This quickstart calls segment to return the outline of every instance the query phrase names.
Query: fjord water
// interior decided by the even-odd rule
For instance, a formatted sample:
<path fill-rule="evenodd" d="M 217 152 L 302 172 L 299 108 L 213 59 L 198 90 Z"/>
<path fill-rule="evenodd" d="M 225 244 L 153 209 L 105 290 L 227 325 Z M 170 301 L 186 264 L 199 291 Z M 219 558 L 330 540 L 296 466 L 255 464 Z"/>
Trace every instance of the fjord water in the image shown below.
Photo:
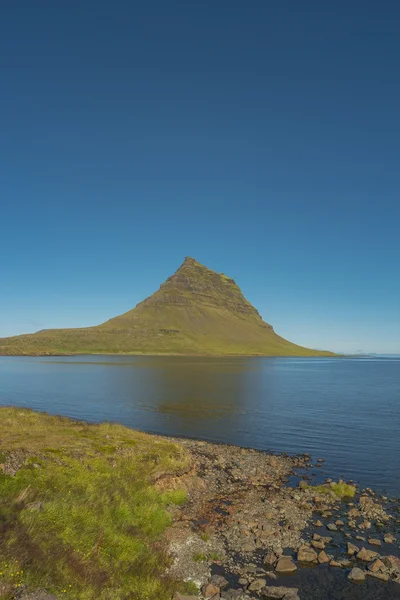
<path fill-rule="evenodd" d="M 375 358 L 220 358 L 105 356 L 76 356 L 72 357 L 0 357 L 0 405 L 16 405 L 95 422 L 106 420 L 118 422 L 133 428 L 168 435 L 192 437 L 273 451 L 292 453 L 310 452 L 314 459 L 326 458 L 324 468 L 326 476 L 351 479 L 394 496 L 400 496 L 400 357 Z"/>

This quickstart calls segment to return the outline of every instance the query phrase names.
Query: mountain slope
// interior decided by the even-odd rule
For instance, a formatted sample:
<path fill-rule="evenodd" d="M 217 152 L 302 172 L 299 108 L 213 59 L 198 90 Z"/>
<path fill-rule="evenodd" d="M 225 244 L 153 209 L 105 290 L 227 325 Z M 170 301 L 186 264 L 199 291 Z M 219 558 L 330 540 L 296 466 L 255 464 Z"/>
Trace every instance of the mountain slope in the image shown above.
<path fill-rule="evenodd" d="M 135 308 L 100 325 L 91 328 L 45 330 L 32 334 L 0 339 L 0 354 L 110 353 L 189 354 L 303 356 L 328 355 L 332 353 L 315 351 L 292 344 L 275 333 L 271 325 L 264 322 L 258 312 L 246 299 L 234 281 L 223 274 L 216 273 L 191 258 L 186 258 L 180 268 L 160 286 L 159 290 L 139 304 Z"/>

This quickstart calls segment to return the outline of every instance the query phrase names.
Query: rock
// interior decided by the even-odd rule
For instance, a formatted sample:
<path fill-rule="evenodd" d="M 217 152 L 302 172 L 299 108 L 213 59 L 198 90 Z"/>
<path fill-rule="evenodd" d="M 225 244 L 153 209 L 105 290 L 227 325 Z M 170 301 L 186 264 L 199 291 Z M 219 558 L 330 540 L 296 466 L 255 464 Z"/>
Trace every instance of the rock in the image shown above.
<path fill-rule="evenodd" d="M 336 520 L 335 525 L 336 523 L 336 526 L 340 527 L 344 526 L 344 522 L 341 520 Z"/>
<path fill-rule="evenodd" d="M 322 541 L 317 541 L 313 540 L 311 543 L 312 546 L 317 549 L 322 549 L 322 551 L 325 547 L 325 543 Z"/>
<path fill-rule="evenodd" d="M 330 524 L 326 524 L 328 525 L 326 526 L 329 531 L 337 531 L 337 527 L 336 524 L 332 523 L 328 523 Z"/>
<path fill-rule="evenodd" d="M 318 541 L 322 540 L 321 539 L 321 536 L 318 534 L 314 533 L 313 536 L 313 540 Z"/>
<path fill-rule="evenodd" d="M 228 582 L 224 577 L 220 575 L 214 574 L 210 579 L 210 583 L 217 587 L 221 590 L 225 588 L 228 584 Z"/>
<path fill-rule="evenodd" d="M 382 559 L 386 567 L 395 573 L 400 574 L 400 558 L 397 557 L 392 555 L 388 555 L 390 556 L 383 557 Z"/>
<path fill-rule="evenodd" d="M 369 538 L 368 541 L 368 542 L 370 545 L 381 546 L 382 544 L 380 540 L 378 539 L 373 538 Z"/>
<path fill-rule="evenodd" d="M 252 552 L 256 550 L 256 544 L 253 539 L 248 538 L 247 540 L 243 542 L 241 548 L 243 552 Z"/>
<path fill-rule="evenodd" d="M 350 542 L 348 542 L 347 545 L 347 554 L 351 556 L 352 556 L 360 551 L 360 549 L 355 545 Z"/>
<path fill-rule="evenodd" d="M 368 571 L 367 574 L 368 575 L 375 578 L 386 582 L 389 580 L 389 576 L 385 573 L 375 572 Z"/>
<path fill-rule="evenodd" d="M 318 560 L 319 564 L 324 564 L 329 563 L 330 559 L 326 553 L 324 552 L 326 551 L 321 551 L 318 556 Z"/>
<path fill-rule="evenodd" d="M 332 567 L 341 568 L 342 566 L 343 565 L 339 562 L 333 559 L 331 559 L 329 565 Z"/>
<path fill-rule="evenodd" d="M 192 596 L 183 595 L 177 592 L 176 592 L 174 596 L 173 595 L 173 600 L 198 600 L 198 596 Z M 25 597 L 23 598 L 27 598 L 29 597 Z"/>
<path fill-rule="evenodd" d="M 251 583 L 248 588 L 249 591 L 254 592 L 259 592 L 262 588 L 266 586 L 266 579 L 257 579 Z"/>
<path fill-rule="evenodd" d="M 293 572 L 297 570 L 297 568 L 294 562 L 291 557 L 286 556 L 282 556 L 278 561 L 275 567 L 276 572 L 281 573 L 289 573 Z"/>
<path fill-rule="evenodd" d="M 313 522 L 313 524 L 315 527 L 319 527 L 318 528 L 323 526 L 323 524 L 320 520 L 316 520 L 318 521 Z"/>
<path fill-rule="evenodd" d="M 213 599 L 211 600 L 216 600 L 220 598 L 220 593 L 219 595 L 220 589 L 216 586 L 210 583 L 207 583 L 202 586 L 201 590 L 203 595 L 206 600 Z"/>
<path fill-rule="evenodd" d="M 298 590 L 294 588 L 281 587 L 275 586 L 267 586 L 261 590 L 261 596 L 269 599 L 284 600 L 299 600 Z"/>
<path fill-rule="evenodd" d="M 300 562 L 315 563 L 319 562 L 318 561 L 317 553 L 311 548 L 305 545 L 304 545 L 299 548 L 297 555 L 297 560 Z"/>
<path fill-rule="evenodd" d="M 384 542 L 388 544 L 390 544 L 395 543 L 396 539 L 392 534 L 385 534 L 384 537 Z"/>
<path fill-rule="evenodd" d="M 372 572 L 384 571 L 385 570 L 385 566 L 383 562 L 379 559 L 376 559 L 374 562 L 369 565 L 368 566 L 368 570 Z"/>
<path fill-rule="evenodd" d="M 363 529 L 370 529 L 372 525 L 373 524 L 369 521 L 365 520 L 360 524 L 360 528 Z"/>
<path fill-rule="evenodd" d="M 378 557 L 378 553 L 374 552 L 375 551 L 368 550 L 363 547 L 357 554 L 358 559 L 366 562 L 370 562 L 374 560 L 374 559 Z"/>
<path fill-rule="evenodd" d="M 246 586 L 248 585 L 248 581 L 247 578 L 241 577 L 238 581 L 239 585 Z"/>
<path fill-rule="evenodd" d="M 351 571 L 348 576 L 348 579 L 355 582 L 360 582 L 365 581 L 366 576 L 364 571 L 357 567 L 354 567 Z"/>
<path fill-rule="evenodd" d="M 274 552 L 268 552 L 263 558 L 263 563 L 268 566 L 273 566 L 277 560 L 278 557 L 276 556 Z"/>

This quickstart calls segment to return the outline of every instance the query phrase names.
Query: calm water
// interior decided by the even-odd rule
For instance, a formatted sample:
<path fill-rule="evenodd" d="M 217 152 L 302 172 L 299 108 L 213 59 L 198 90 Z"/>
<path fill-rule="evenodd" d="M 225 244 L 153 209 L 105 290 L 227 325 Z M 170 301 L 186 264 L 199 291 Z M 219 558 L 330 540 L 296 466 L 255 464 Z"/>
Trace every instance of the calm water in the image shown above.
<path fill-rule="evenodd" d="M 349 478 L 400 497 L 400 358 L 345 359 L 225 358 L 129 357 L 89 356 L 85 357 L 39 358 L 0 357 L 0 404 L 24 406 L 92 421 L 117 421 L 134 428 L 171 435 L 194 437 L 263 449 L 293 453 L 310 452 L 314 458 L 326 458 L 325 471 L 328 476 Z"/>

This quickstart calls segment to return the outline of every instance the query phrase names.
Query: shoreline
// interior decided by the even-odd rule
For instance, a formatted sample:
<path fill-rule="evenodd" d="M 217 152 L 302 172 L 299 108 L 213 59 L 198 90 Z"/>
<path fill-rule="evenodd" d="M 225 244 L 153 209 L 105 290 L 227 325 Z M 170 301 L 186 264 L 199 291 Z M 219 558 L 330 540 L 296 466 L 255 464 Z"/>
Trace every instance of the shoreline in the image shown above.
<path fill-rule="evenodd" d="M 322 591 L 343 589 L 344 599 L 362 589 L 362 600 L 400 598 L 399 500 L 377 494 L 369 488 L 363 490 L 353 487 L 353 482 L 328 482 L 317 486 L 312 485 L 312 470 L 320 471 L 324 461 L 320 459 L 313 463 L 309 454 L 290 455 L 189 438 L 138 432 L 117 424 L 92 424 L 82 420 L 51 416 L 22 408 L 9 408 L 11 412 L 72 426 L 90 432 L 97 432 L 101 429 L 125 431 L 130 435 L 145 439 L 151 448 L 163 443 L 176 445 L 188 458 L 188 465 L 179 471 L 163 470 L 153 475 L 150 481 L 159 495 L 185 492 L 186 502 L 168 508 L 172 522 L 163 535 L 171 561 L 167 570 L 168 576 L 194 584 L 203 591 L 203 596 L 175 594 L 176 600 L 206 597 L 214 589 L 213 600 L 256 600 L 263 598 L 318 600 Z M 351 573 L 362 581 L 362 585 L 355 587 Z M 354 492 L 353 499 L 345 496 Z"/>

